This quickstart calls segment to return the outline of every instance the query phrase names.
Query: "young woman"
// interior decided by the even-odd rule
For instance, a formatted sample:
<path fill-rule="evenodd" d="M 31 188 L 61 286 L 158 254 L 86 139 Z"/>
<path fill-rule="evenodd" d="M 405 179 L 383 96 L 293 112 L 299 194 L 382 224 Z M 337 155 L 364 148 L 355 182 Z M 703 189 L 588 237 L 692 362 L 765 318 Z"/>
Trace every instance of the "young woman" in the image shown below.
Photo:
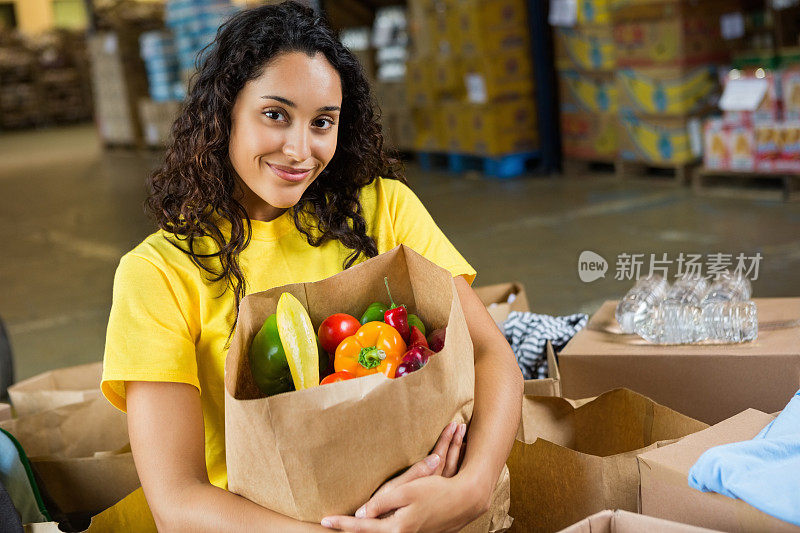
<path fill-rule="evenodd" d="M 127 413 L 132 450 L 146 499 L 158 529 L 172 531 L 330 531 L 455 531 L 484 512 L 516 434 L 521 408 L 522 379 L 509 346 L 470 287 L 476 273 L 445 237 L 383 151 L 381 131 L 368 84 L 357 61 L 319 17 L 297 3 L 289 2 L 242 11 L 223 26 L 199 71 L 184 108 L 173 128 L 174 141 L 161 168 L 153 174 L 147 207 L 160 229 L 122 258 L 115 277 L 113 303 L 108 326 L 102 389 L 109 401 Z M 226 349 L 243 295 L 287 284 L 322 279 L 403 243 L 453 273 L 474 346 L 476 383 L 474 413 L 469 430 L 469 445 L 462 451 L 466 426 L 445 428 L 431 455 L 385 486 L 352 517 L 328 517 L 319 524 L 303 523 L 266 509 L 226 490 L 223 373 Z"/>

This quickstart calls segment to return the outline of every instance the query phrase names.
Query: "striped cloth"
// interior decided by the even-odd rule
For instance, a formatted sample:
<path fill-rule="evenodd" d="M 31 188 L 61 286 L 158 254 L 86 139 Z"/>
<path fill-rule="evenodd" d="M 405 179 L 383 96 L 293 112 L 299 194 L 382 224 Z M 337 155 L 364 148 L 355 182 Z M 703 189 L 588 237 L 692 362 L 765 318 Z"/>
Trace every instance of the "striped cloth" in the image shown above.
<path fill-rule="evenodd" d="M 511 346 L 525 380 L 548 378 L 548 369 L 546 353 L 546 341 L 550 341 L 555 351 L 559 351 L 588 321 L 588 314 L 576 314 L 558 317 L 527 312 L 512 311 L 502 325 L 502 329 L 506 338 Z"/>

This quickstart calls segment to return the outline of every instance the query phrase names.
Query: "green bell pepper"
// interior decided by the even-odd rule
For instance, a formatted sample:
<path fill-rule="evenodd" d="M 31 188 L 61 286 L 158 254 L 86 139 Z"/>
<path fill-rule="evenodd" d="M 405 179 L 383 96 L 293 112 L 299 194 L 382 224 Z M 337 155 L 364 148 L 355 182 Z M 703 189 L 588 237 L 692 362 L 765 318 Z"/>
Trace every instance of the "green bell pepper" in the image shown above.
<path fill-rule="evenodd" d="M 426 330 L 424 324 L 418 316 L 414 314 L 409 314 L 407 319 L 409 326 L 414 326 L 418 328 L 421 332 L 423 336 L 427 336 Z"/>
<path fill-rule="evenodd" d="M 375 321 L 384 322 L 384 316 L 389 307 L 380 302 L 375 302 L 370 304 L 360 319 L 360 323 L 363 325 L 369 322 Z"/>
<path fill-rule="evenodd" d="M 295 390 L 290 370 L 278 331 L 276 315 L 272 314 L 266 320 L 264 324 L 254 337 L 249 353 L 249 358 L 253 377 L 256 384 L 264 395 L 270 396 Z M 320 348 L 318 338 L 317 343 L 319 354 L 319 369 L 321 378 L 327 375 L 330 357 Z"/>

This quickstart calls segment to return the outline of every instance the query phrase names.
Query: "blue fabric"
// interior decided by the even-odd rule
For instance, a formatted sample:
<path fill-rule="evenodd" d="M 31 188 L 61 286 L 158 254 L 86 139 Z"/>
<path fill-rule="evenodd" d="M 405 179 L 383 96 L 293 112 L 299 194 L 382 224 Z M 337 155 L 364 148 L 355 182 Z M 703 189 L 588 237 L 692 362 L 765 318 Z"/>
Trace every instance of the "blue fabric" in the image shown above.
<path fill-rule="evenodd" d="M 732 498 L 738 498 L 764 512 L 787 522 L 800 526 L 800 390 L 792 398 L 784 410 L 752 440 L 718 446 L 707 450 L 689 471 L 689 486 L 705 492 L 716 492 Z"/>

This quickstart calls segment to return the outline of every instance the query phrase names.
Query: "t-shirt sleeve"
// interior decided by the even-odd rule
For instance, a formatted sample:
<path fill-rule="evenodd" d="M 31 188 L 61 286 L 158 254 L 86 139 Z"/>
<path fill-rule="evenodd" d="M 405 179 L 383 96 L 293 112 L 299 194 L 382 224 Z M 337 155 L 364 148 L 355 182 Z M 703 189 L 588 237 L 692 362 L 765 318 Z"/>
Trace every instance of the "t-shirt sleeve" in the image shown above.
<path fill-rule="evenodd" d="M 444 234 L 417 196 L 410 188 L 401 182 L 391 179 L 387 196 L 394 231 L 397 244 L 404 244 L 436 264 L 450 271 L 453 276 L 463 276 L 472 285 L 477 273 L 458 251 Z"/>
<path fill-rule="evenodd" d="M 195 343 L 197 327 L 192 324 L 188 294 L 176 277 L 171 280 L 165 271 L 147 258 L 129 252 L 120 262 L 114 278 L 112 306 L 107 330 L 101 389 L 106 398 L 117 408 L 126 412 L 125 381 L 155 381 L 187 383 L 199 388 Z"/>

